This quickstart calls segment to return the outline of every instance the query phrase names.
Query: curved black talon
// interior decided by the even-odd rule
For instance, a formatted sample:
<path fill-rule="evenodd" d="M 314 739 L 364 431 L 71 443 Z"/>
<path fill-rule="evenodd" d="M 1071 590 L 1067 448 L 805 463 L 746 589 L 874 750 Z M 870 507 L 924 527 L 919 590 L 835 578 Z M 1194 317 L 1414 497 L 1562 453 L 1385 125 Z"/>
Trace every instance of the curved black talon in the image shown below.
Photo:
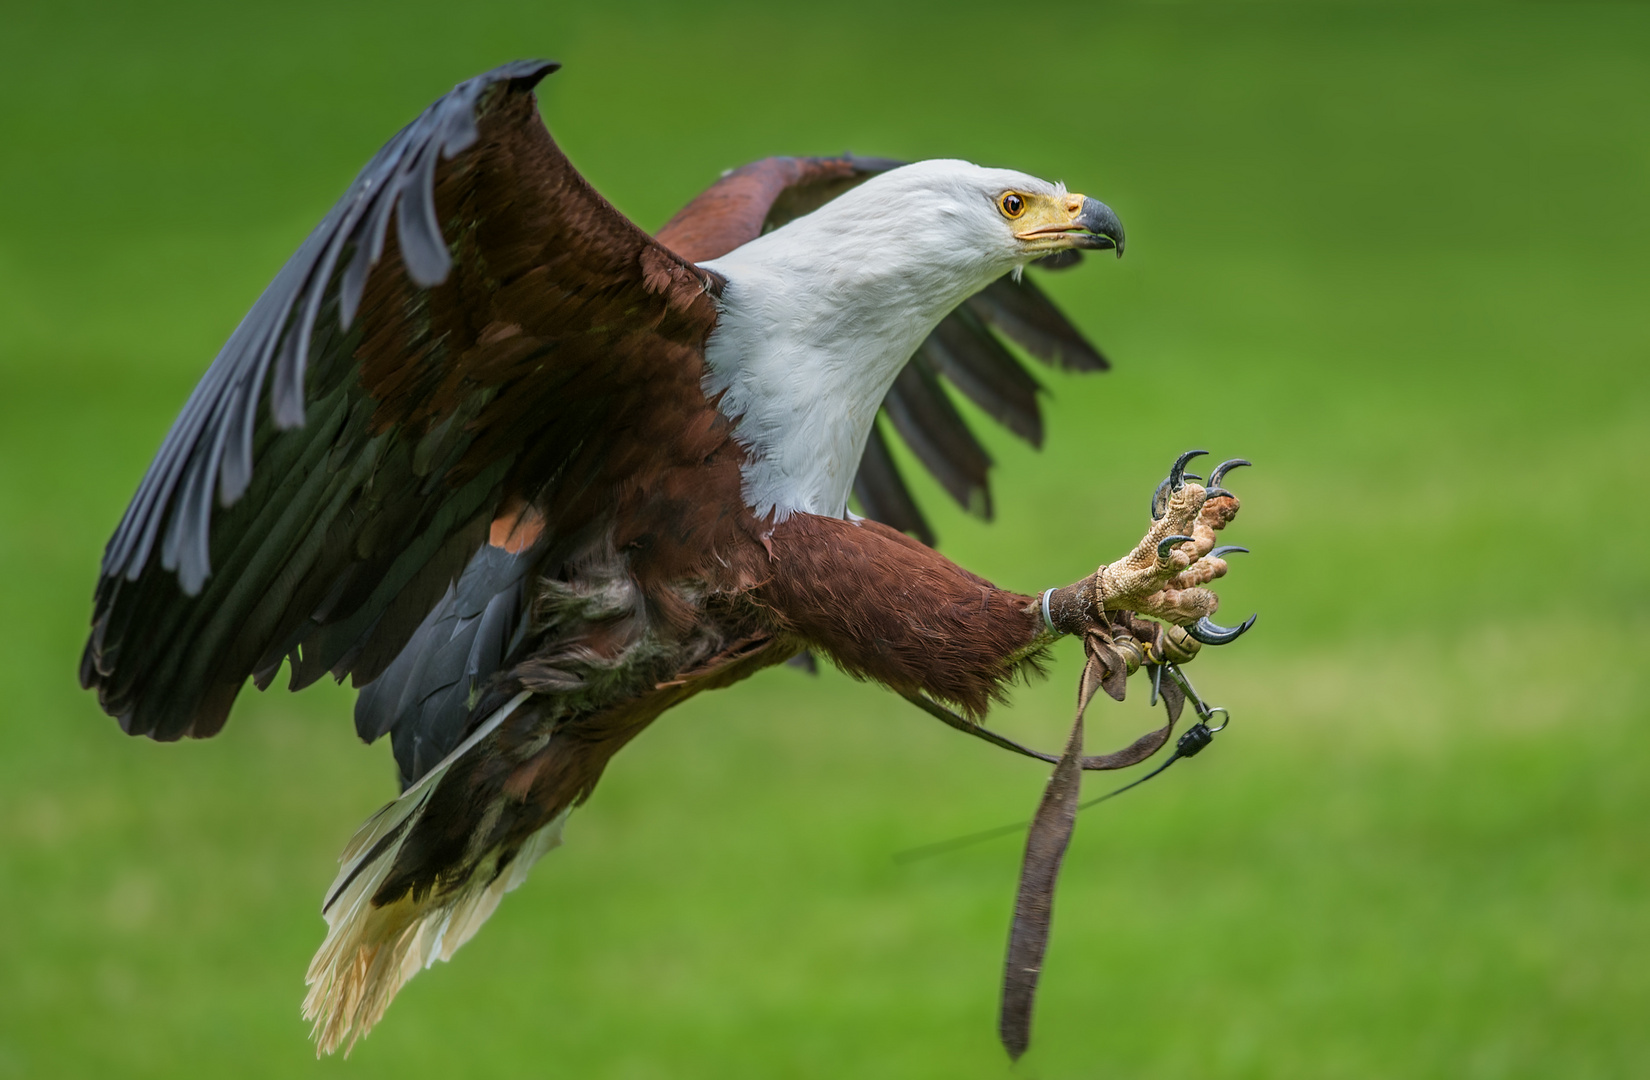
<path fill-rule="evenodd" d="M 1164 479 L 1155 489 L 1151 504 L 1151 517 L 1153 521 L 1160 520 L 1165 515 L 1170 490 L 1170 480 Z"/>
<path fill-rule="evenodd" d="M 1245 459 L 1230 459 L 1217 466 L 1210 475 L 1208 486 L 1212 488 L 1217 487 L 1226 473 L 1232 469 L 1240 467 L 1250 466 L 1253 464 Z"/>
<path fill-rule="evenodd" d="M 1160 562 L 1168 560 L 1173 548 L 1178 544 L 1194 540 L 1193 537 L 1181 535 L 1171 535 L 1160 540 L 1157 545 L 1157 557 Z"/>
<path fill-rule="evenodd" d="M 1245 632 L 1255 623 L 1257 616 L 1253 614 L 1237 627 L 1224 627 L 1215 623 L 1206 616 L 1199 618 L 1196 623 L 1186 629 L 1189 635 L 1203 644 L 1214 646 L 1227 644 L 1235 640 Z"/>
<path fill-rule="evenodd" d="M 1167 480 L 1172 490 L 1177 491 L 1184 486 L 1185 476 L 1185 468 L 1188 462 L 1198 456 L 1205 456 L 1209 452 L 1204 450 L 1190 450 L 1180 455 L 1171 467 Z"/>
<path fill-rule="evenodd" d="M 1174 492 L 1181 489 L 1189 475 L 1194 479 L 1200 479 L 1193 474 L 1186 474 L 1185 465 L 1193 458 L 1207 454 L 1207 451 L 1193 450 L 1180 455 L 1171 467 L 1168 477 L 1158 485 L 1154 492 L 1151 505 L 1151 516 L 1153 521 L 1160 520 L 1165 514 L 1168 501 Z"/>
<path fill-rule="evenodd" d="M 1211 485 L 1206 489 L 1205 496 L 1205 502 L 1211 499 L 1219 497 L 1236 497 L 1233 493 L 1221 487 Z"/>
<path fill-rule="evenodd" d="M 1249 553 L 1249 549 L 1236 545 L 1224 545 L 1213 548 L 1205 557 L 1214 558 L 1220 558 L 1230 553 Z"/>

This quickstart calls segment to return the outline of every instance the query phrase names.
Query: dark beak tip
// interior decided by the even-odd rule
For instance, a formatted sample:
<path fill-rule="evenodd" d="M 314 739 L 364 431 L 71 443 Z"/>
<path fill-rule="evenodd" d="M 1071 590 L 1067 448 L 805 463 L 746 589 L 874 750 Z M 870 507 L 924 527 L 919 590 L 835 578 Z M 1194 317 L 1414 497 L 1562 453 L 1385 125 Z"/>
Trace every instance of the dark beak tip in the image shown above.
<path fill-rule="evenodd" d="M 1116 214 L 1109 206 L 1092 198 L 1086 198 L 1081 216 L 1082 224 L 1096 237 L 1098 247 L 1111 247 L 1119 259 L 1123 256 L 1125 244 L 1124 229 Z"/>

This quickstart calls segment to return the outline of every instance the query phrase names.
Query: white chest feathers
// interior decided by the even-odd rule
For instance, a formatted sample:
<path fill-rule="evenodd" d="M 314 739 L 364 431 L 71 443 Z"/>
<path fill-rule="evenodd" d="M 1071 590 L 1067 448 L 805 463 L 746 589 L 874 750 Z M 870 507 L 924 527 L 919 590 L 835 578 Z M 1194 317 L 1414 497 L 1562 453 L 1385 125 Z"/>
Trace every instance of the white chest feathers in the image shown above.
<path fill-rule="evenodd" d="M 1040 183 L 1020 174 L 984 169 L 964 163 L 932 161 L 904 167 L 872 179 L 820 209 L 704 265 L 727 279 L 718 324 L 709 341 L 704 390 L 735 423 L 735 436 L 749 451 L 743 479 L 744 497 L 757 516 L 783 520 L 795 511 L 842 517 L 876 412 L 896 375 L 935 325 L 958 304 L 1015 265 L 1019 253 L 990 200 L 997 185 Z"/>

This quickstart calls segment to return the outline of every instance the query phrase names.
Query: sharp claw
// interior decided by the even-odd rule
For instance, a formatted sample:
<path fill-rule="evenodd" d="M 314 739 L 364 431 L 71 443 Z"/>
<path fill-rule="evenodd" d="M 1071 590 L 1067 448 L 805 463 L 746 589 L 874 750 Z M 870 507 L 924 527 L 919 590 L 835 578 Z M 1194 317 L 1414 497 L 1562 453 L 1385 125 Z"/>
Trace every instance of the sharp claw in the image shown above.
<path fill-rule="evenodd" d="M 1249 549 L 1236 545 L 1224 545 L 1213 548 L 1205 557 L 1212 558 L 1220 558 L 1230 553 L 1249 553 Z"/>
<path fill-rule="evenodd" d="M 1151 505 L 1151 516 L 1154 521 L 1159 520 L 1165 515 L 1170 489 L 1170 481 L 1166 479 L 1159 484 L 1154 493 Z"/>
<path fill-rule="evenodd" d="M 1218 486 L 1226 473 L 1232 469 L 1240 467 L 1250 466 L 1252 463 L 1244 459 L 1231 459 L 1220 464 L 1214 469 L 1209 478 L 1209 484 L 1211 488 Z"/>
<path fill-rule="evenodd" d="M 1216 486 L 1211 486 L 1206 489 L 1206 496 L 1205 501 L 1219 497 L 1235 497 L 1231 492 L 1223 488 Z"/>
<path fill-rule="evenodd" d="M 1252 615 L 1237 627 L 1224 627 L 1215 623 L 1206 616 L 1199 618 L 1196 623 L 1186 629 L 1189 635 L 1203 644 L 1214 646 L 1227 644 L 1235 640 L 1245 632 L 1255 623 L 1257 615 Z"/>
<path fill-rule="evenodd" d="M 1201 481 L 1202 477 L 1197 474 L 1187 472 L 1183 474 L 1183 479 L 1190 480 L 1196 480 Z"/>
<path fill-rule="evenodd" d="M 1192 541 L 1193 537 L 1181 535 L 1171 535 L 1160 540 L 1157 545 L 1157 557 L 1159 561 L 1167 561 L 1174 547 L 1181 543 Z"/>
<path fill-rule="evenodd" d="M 1180 455 L 1171 467 L 1168 478 L 1168 482 L 1172 491 L 1178 491 L 1184 486 L 1185 468 L 1188 462 L 1195 457 L 1205 455 L 1209 452 L 1202 450 L 1191 450 Z"/>

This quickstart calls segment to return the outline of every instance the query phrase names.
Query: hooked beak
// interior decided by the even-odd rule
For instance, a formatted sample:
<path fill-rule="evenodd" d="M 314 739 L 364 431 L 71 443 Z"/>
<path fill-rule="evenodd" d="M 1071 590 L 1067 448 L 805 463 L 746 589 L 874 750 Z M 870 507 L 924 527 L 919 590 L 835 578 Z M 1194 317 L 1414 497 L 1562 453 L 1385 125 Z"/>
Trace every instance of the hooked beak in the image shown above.
<path fill-rule="evenodd" d="M 1059 239 L 1064 242 L 1049 246 L 1064 249 L 1106 250 L 1114 249 L 1118 258 L 1122 258 L 1125 242 L 1124 228 L 1116 215 L 1107 205 L 1089 197 L 1073 194 L 1066 198 L 1062 214 L 1057 215 L 1061 220 L 1041 223 L 1029 229 L 1015 234 L 1018 239 L 1032 242 Z"/>

